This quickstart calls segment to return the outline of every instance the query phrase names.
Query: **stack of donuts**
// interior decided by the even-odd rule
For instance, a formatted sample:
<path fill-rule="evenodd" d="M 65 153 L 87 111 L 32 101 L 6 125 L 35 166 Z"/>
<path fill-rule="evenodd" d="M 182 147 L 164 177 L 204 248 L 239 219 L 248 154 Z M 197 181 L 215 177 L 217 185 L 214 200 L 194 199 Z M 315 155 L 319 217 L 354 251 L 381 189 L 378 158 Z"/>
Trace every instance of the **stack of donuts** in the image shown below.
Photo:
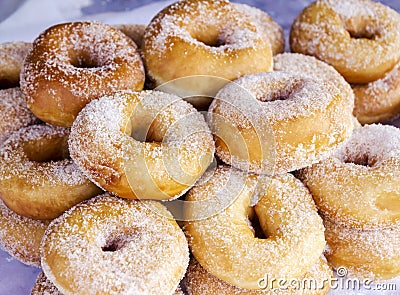
<path fill-rule="evenodd" d="M 59 24 L 48 28 L 31 43 L 17 42 L 0 44 L 0 246 L 24 264 L 43 268 L 30 294 L 153 294 L 157 295 L 272 294 L 325 294 L 329 292 L 334 269 L 345 266 L 351 274 L 360 278 L 389 279 L 400 275 L 400 201 L 398 189 L 400 182 L 400 129 L 379 124 L 363 125 L 393 118 L 400 112 L 400 16 L 388 7 L 368 0 L 319 0 L 304 9 L 294 22 L 290 36 L 291 53 L 284 53 L 285 41 L 282 28 L 266 13 L 256 8 L 223 0 L 181 0 L 160 11 L 147 26 L 128 24 L 111 26 L 98 22 L 78 22 Z"/>

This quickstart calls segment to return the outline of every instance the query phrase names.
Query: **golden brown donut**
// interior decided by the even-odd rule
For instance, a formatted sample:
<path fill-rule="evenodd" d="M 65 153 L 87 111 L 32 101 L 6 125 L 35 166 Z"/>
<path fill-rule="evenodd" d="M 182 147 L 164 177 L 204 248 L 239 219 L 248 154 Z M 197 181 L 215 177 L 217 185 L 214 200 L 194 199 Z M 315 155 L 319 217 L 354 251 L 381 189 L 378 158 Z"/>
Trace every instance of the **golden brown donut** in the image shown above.
<path fill-rule="evenodd" d="M 15 86 L 15 88 L 4 89 L 0 90 L 0 144 L 4 142 L 13 132 L 23 127 L 39 123 L 39 121 L 32 113 L 28 108 L 25 100 L 19 88 Z"/>
<path fill-rule="evenodd" d="M 253 24 L 228 1 L 200 0 L 183 0 L 172 4 L 157 14 L 150 23 L 145 32 L 143 46 L 143 56 L 148 76 L 155 86 L 178 78 L 196 75 L 216 76 L 229 80 L 233 80 L 246 74 L 268 71 L 272 70 L 272 58 L 271 45 L 266 43 L 258 32 L 257 27 Z M 210 85 L 196 85 L 202 88 L 206 88 Z M 192 84 L 187 86 L 192 90 Z"/>
<path fill-rule="evenodd" d="M 11 88 L 19 86 L 20 76 L 20 72 L 22 68 L 23 62 L 32 44 L 25 42 L 8 42 L 0 44 L 0 89 L 4 89 Z"/>
<path fill-rule="evenodd" d="M 290 34 L 291 51 L 314 56 L 333 66 L 349 83 L 367 83 L 381 78 L 395 66 L 400 61 L 400 18 L 397 12 L 382 4 L 367 0 L 319 0 L 306 7 L 294 21 Z"/>
<path fill-rule="evenodd" d="M 249 17 L 256 26 L 266 43 L 271 43 L 272 54 L 275 55 L 284 52 L 285 46 L 285 39 L 283 30 L 281 26 L 277 23 L 265 12 L 255 7 L 250 6 L 245 4 L 237 3 L 232 3 L 238 11 Z"/>
<path fill-rule="evenodd" d="M 120 24 L 118 25 L 114 25 L 114 27 L 122 32 L 132 40 L 133 40 L 138 47 L 139 48 L 141 48 L 144 34 L 146 27 L 145 25 L 139 24 Z"/>
<path fill-rule="evenodd" d="M 293 171 L 316 163 L 332 154 L 338 145 L 350 137 L 354 124 L 352 110 L 349 106 L 349 97 L 340 93 L 337 87 L 330 83 L 314 79 L 282 72 L 276 72 L 254 74 L 245 76 L 227 85 L 219 91 L 209 110 L 208 121 L 216 141 L 216 154 L 224 162 L 242 170 L 273 175 Z"/>
<path fill-rule="evenodd" d="M 240 288 L 256 290 L 260 290 L 259 280 L 267 276 L 278 279 L 283 278 L 287 279 L 303 277 L 308 270 L 317 262 L 325 247 L 324 230 L 322 220 L 318 215 L 311 196 L 302 183 L 289 173 L 271 178 L 264 176 L 250 175 L 240 171 L 226 167 L 220 166 L 209 181 L 190 190 L 186 197 L 186 201 L 195 202 L 193 206 L 187 206 L 185 228 L 191 251 L 195 258 L 205 269 L 218 278 Z M 263 239 L 256 237 L 249 222 L 255 213 L 267 238 Z M 229 205 L 214 213 L 214 207 L 220 203 Z M 207 200 L 212 201 L 211 206 Z M 252 204 L 256 204 L 253 209 Z"/>
<path fill-rule="evenodd" d="M 365 84 L 356 84 L 352 85 L 355 96 L 355 105 L 354 114 L 362 124 L 367 124 L 387 121 L 396 118 L 400 112 L 400 62 L 396 66 L 381 79 Z"/>
<path fill-rule="evenodd" d="M 366 125 L 360 128 L 355 129 L 350 139 L 335 152 L 333 156 L 312 166 L 299 171 L 298 175 L 310 190 L 319 209 L 325 216 L 336 223 L 362 229 L 380 229 L 400 226 L 400 201 L 398 191 L 400 183 L 400 130 L 396 127 L 384 125 Z"/>
<path fill-rule="evenodd" d="M 42 241 L 41 249 L 42 259 L 42 267 L 45 274 L 63 294 L 82 294 L 86 295 L 95 294 L 134 294 L 167 295 L 173 294 L 184 275 L 189 261 L 188 244 L 182 231 L 166 208 L 158 202 L 150 201 L 141 201 L 121 199 L 105 194 L 90 200 L 79 204 L 55 220 L 51 222 Z"/>
<path fill-rule="evenodd" d="M 43 121 L 52 124 L 65 127 L 71 126 L 76 116 L 85 105 L 92 100 L 113 92 L 117 90 L 142 90 L 144 82 L 144 71 L 140 55 L 134 42 L 127 37 L 120 31 L 109 26 L 98 22 L 75 22 L 56 25 L 45 30 L 34 42 L 32 48 L 26 57 L 21 75 L 21 89 L 32 112 Z"/>
<path fill-rule="evenodd" d="M 0 148 L 0 195 L 5 204 L 12 210 L 20 215 L 35 219 L 52 219 L 57 217 L 72 206 L 101 192 L 101 190 L 87 179 L 69 157 L 68 144 L 69 129 L 44 125 L 33 125 L 20 129 L 12 134 Z"/>
<path fill-rule="evenodd" d="M 274 56 L 274 71 L 284 71 L 293 74 L 306 76 L 313 79 L 319 79 L 333 83 L 339 90 L 345 99 L 343 101 L 343 106 L 344 108 L 353 110 L 354 106 L 354 93 L 349 83 L 331 66 L 324 62 L 319 60 L 312 56 L 294 53 L 285 53 Z"/>
<path fill-rule="evenodd" d="M 72 127 L 69 143 L 71 156 L 80 168 L 90 179 L 106 190 L 125 198 L 153 199 L 162 200 L 176 198 L 188 190 L 205 171 L 213 159 L 214 147 L 212 136 L 202 115 L 189 104 L 177 96 L 157 91 L 149 91 L 137 92 L 122 91 L 92 102 L 86 106 L 78 116 Z"/>
<path fill-rule="evenodd" d="M 41 221 L 37 220 L 33 220 L 19 215 L 12 211 L 5 205 L 0 198 L 0 244 L 2 248 L 15 258 L 23 263 L 31 266 L 40 267 L 40 244 L 45 231 L 50 221 L 46 220 Z"/>
<path fill-rule="evenodd" d="M 378 228 L 374 229 L 360 229 L 347 226 L 345 224 L 332 221 L 328 218 L 324 218 L 324 224 L 326 228 L 325 235 L 327 242 L 327 247 L 325 254 L 329 262 L 334 268 L 345 267 L 348 272 L 349 277 L 367 278 L 374 280 L 387 280 L 400 276 L 400 228 L 398 225 L 387 229 Z"/>
<path fill-rule="evenodd" d="M 45 275 L 42 271 L 38 276 L 34 286 L 32 290 L 31 291 L 31 295 L 63 295 L 56 287 Z M 178 285 L 178 287 L 173 295 L 184 295 L 184 294 L 180 287 Z"/>
<path fill-rule="evenodd" d="M 309 288 L 310 285 L 305 284 L 305 289 L 298 285 L 293 288 L 291 288 L 285 284 L 280 289 L 277 283 L 275 288 L 267 291 L 259 290 L 240 289 L 221 280 L 206 271 L 195 259 L 191 259 L 189 266 L 184 279 L 184 284 L 186 288 L 188 295 L 260 295 L 276 294 L 285 295 L 324 295 L 328 293 L 330 289 L 330 284 L 333 273 L 325 258 L 321 257 L 317 263 L 308 271 L 304 277 L 299 279 L 301 285 L 303 280 L 313 281 L 313 285 Z M 313 289 L 314 285 L 318 288 Z"/>

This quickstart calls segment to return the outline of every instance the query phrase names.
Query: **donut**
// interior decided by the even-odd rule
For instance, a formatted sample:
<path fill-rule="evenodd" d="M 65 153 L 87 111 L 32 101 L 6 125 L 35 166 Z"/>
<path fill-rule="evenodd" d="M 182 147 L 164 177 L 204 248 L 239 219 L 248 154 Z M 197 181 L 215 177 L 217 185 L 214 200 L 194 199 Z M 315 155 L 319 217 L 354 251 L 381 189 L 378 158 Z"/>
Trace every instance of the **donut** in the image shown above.
<path fill-rule="evenodd" d="M 117 90 L 133 90 L 138 91 L 143 88 L 144 80 L 144 68 L 136 46 L 133 42 L 120 31 L 102 23 L 94 22 L 73 22 L 53 26 L 44 31 L 35 41 L 25 60 L 21 74 L 21 89 L 32 112 L 40 119 L 51 124 L 66 127 L 71 126 L 76 116 L 85 105 L 92 100 L 113 92 Z"/>
<path fill-rule="evenodd" d="M 388 121 L 396 118 L 400 112 L 400 63 L 398 63 L 393 70 L 389 72 L 381 79 L 365 84 L 354 84 L 353 89 L 355 96 L 355 105 L 354 114 L 362 124 L 368 124 Z"/>
<path fill-rule="evenodd" d="M 350 139 L 335 152 L 331 157 L 298 172 L 298 176 L 310 190 L 319 209 L 327 218 L 341 224 L 361 229 L 391 228 L 395 226 L 400 226 L 400 201 L 398 195 L 398 188 L 400 184 L 400 130 L 392 126 L 378 125 L 372 124 L 355 129 Z"/>
<path fill-rule="evenodd" d="M 31 266 L 40 267 L 40 244 L 45 231 L 50 221 L 48 220 L 34 220 L 19 215 L 12 211 L 5 205 L 0 198 L 0 244 L 2 248 L 12 256 L 23 263 Z"/>
<path fill-rule="evenodd" d="M 35 283 L 33 288 L 31 291 L 31 295 L 63 295 L 54 285 L 51 281 L 47 279 L 47 278 L 43 272 L 41 272 L 38 276 Z M 178 287 L 173 295 L 184 295 L 184 294 L 182 290 L 178 285 Z"/>
<path fill-rule="evenodd" d="M 219 279 L 237 287 L 245 289 L 260 290 L 259 280 L 266 277 L 278 279 L 282 278 L 287 279 L 303 277 L 308 270 L 317 262 L 325 247 L 324 230 L 322 221 L 317 212 L 311 196 L 303 184 L 292 175 L 288 174 L 272 177 L 252 175 L 227 167 L 220 166 L 209 181 L 190 190 L 186 197 L 186 201 L 197 202 L 192 206 L 187 206 L 185 228 L 191 251 L 195 258 L 206 270 Z M 257 216 L 266 238 L 258 238 L 248 223 Z M 223 203 L 227 205 L 215 214 L 207 214 L 215 210 L 206 200 L 213 200 L 215 204 Z M 251 207 L 252 203 L 257 205 Z"/>
<path fill-rule="evenodd" d="M 32 289 L 30 295 L 63 295 L 54 285 L 51 281 L 47 279 L 47 278 L 43 272 L 40 272 L 38 276 Z"/>
<path fill-rule="evenodd" d="M 217 156 L 224 162 L 242 170 L 271 175 L 285 173 L 306 167 L 327 157 L 336 149 L 338 145 L 350 137 L 354 124 L 352 111 L 348 106 L 349 98 L 342 94 L 333 84 L 314 79 L 282 72 L 275 71 L 244 76 L 227 85 L 218 92 L 209 109 L 208 122 L 215 138 Z"/>
<path fill-rule="evenodd" d="M 79 204 L 72 208 L 64 214 L 51 222 L 43 238 L 41 247 L 42 267 L 45 274 L 63 294 L 141 294 L 168 295 L 173 294 L 184 275 L 189 261 L 188 244 L 182 231 L 165 207 L 158 202 L 152 201 L 142 201 L 121 199 L 105 194 Z"/>
<path fill-rule="evenodd" d="M 4 142 L 12 133 L 23 127 L 31 125 L 38 124 L 39 121 L 32 113 L 28 108 L 25 100 L 19 88 L 15 86 L 15 88 L 4 89 L 0 90 L 0 144 Z"/>
<path fill-rule="evenodd" d="M 0 197 L 8 207 L 19 215 L 34 219 L 53 219 L 74 205 L 101 192 L 100 189 L 87 179 L 69 157 L 67 141 L 69 134 L 68 129 L 46 125 L 33 125 L 20 129 L 12 134 L 0 148 Z"/>
<path fill-rule="evenodd" d="M 276 55 L 273 59 L 274 63 L 274 71 L 282 71 L 297 75 L 302 75 L 314 79 L 319 79 L 333 83 L 344 97 L 343 103 L 345 108 L 350 108 L 352 112 L 354 105 L 354 94 L 351 86 L 334 68 L 326 63 L 319 60 L 314 57 L 296 53 L 284 53 Z"/>
<path fill-rule="evenodd" d="M 397 12 L 382 4 L 367 0 L 319 0 L 306 7 L 295 20 L 292 26 L 290 34 L 290 46 L 292 51 L 314 56 L 331 65 L 350 83 L 368 83 L 381 78 L 395 66 L 400 61 L 400 18 Z"/>
<path fill-rule="evenodd" d="M 78 116 L 71 129 L 69 144 L 71 156 L 87 177 L 104 189 L 123 198 L 164 200 L 178 197 L 189 189 L 205 171 L 213 159 L 214 147 L 212 136 L 202 115 L 195 110 L 189 103 L 174 95 L 156 91 L 146 91 L 140 92 L 120 91 L 111 96 L 106 96 L 92 102 L 85 107 Z"/>
<path fill-rule="evenodd" d="M 272 70 L 272 56 L 271 45 L 265 42 L 253 23 L 226 0 L 183 0 L 172 4 L 164 9 L 155 16 L 146 29 L 143 44 L 143 57 L 148 77 L 151 81 L 151 86 L 155 87 L 172 80 L 179 78 L 196 75 L 216 76 L 229 80 L 233 80 L 245 74 L 264 72 Z M 216 86 L 212 84 L 191 83 L 182 87 L 187 90 L 193 91 L 193 86 L 203 89 Z"/>
<path fill-rule="evenodd" d="M 325 235 L 327 242 L 327 246 L 325 254 L 330 264 L 336 269 L 345 267 L 348 273 L 348 277 L 355 278 L 369 279 L 374 281 L 379 280 L 387 280 L 400 276 L 400 226 L 396 225 L 391 228 L 380 229 L 361 229 L 348 226 L 342 223 L 338 223 L 327 218 L 324 218 L 324 224 L 326 228 Z"/>
<path fill-rule="evenodd" d="M 324 295 L 328 293 L 330 289 L 330 283 L 333 276 L 332 270 L 327 263 L 325 258 L 320 258 L 318 262 L 309 270 L 303 278 L 299 279 L 300 285 L 303 280 L 315 281 L 316 285 L 309 285 L 305 284 L 305 289 L 298 285 L 293 288 L 283 285 L 280 289 L 278 286 L 267 293 L 262 290 L 253 290 L 241 289 L 227 283 L 219 279 L 206 271 L 195 259 L 191 259 L 189 266 L 184 279 L 184 284 L 189 295 L 254 295 L 277 294 L 298 295 L 302 294 L 315 295 Z M 314 289 L 313 286 L 319 286 Z"/>
<path fill-rule="evenodd" d="M 248 16 L 257 28 L 265 41 L 265 43 L 270 43 L 271 45 L 272 54 L 275 55 L 284 52 L 285 46 L 285 39 L 283 30 L 281 26 L 277 23 L 265 12 L 255 7 L 250 6 L 245 4 L 237 3 L 233 3 L 236 9 L 241 13 Z"/>
<path fill-rule="evenodd" d="M 22 68 L 23 62 L 31 46 L 31 43 L 23 42 L 9 42 L 0 44 L 0 89 L 4 89 L 11 88 L 19 86 L 20 77 L 20 73 Z"/>
<path fill-rule="evenodd" d="M 133 41 L 134 41 L 136 45 L 137 45 L 139 49 L 142 45 L 143 38 L 146 27 L 145 25 L 137 24 L 121 24 L 117 25 L 114 25 L 114 29 L 115 28 L 119 30 L 127 36 Z"/>

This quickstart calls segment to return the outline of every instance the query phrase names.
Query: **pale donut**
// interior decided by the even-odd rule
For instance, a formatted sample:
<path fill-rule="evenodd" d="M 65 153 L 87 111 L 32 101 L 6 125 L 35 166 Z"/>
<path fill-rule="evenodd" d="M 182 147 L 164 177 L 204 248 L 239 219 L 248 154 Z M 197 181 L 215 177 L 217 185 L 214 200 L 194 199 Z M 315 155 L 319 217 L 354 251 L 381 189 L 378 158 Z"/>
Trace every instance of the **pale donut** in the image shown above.
<path fill-rule="evenodd" d="M 23 69 L 21 73 L 21 89 L 32 112 L 40 119 L 51 124 L 66 127 L 71 126 L 76 116 L 85 105 L 92 100 L 111 93 L 117 90 L 142 90 L 144 82 L 144 69 L 136 44 L 120 31 L 105 24 L 97 22 L 75 22 L 55 25 L 49 28 L 37 37 L 25 60 Z"/>
<path fill-rule="evenodd" d="M 114 25 L 114 27 L 122 32 L 132 40 L 133 40 L 138 47 L 139 48 L 141 48 L 144 34 L 146 27 L 145 25 L 137 24 L 120 24 L 118 25 Z"/>
<path fill-rule="evenodd" d="M 345 99 L 343 100 L 344 108 L 353 110 L 354 106 L 354 93 L 349 83 L 331 66 L 324 62 L 319 60 L 312 56 L 294 53 L 285 53 L 274 56 L 274 71 L 284 71 L 293 74 L 306 76 L 315 79 L 319 79 L 333 83 L 339 90 Z"/>
<path fill-rule="evenodd" d="M 214 172 L 214 177 L 204 184 L 195 187 L 186 195 L 186 201 L 196 201 L 195 206 L 186 208 L 187 220 L 194 220 L 185 222 L 185 229 L 191 250 L 197 261 L 212 274 L 220 279 L 240 288 L 259 290 L 258 281 L 268 275 L 271 279 L 303 277 L 308 270 L 317 262 L 322 253 L 325 246 L 324 229 L 321 219 L 318 215 L 310 194 L 301 182 L 289 174 L 271 178 L 264 176 L 249 175 L 231 168 L 221 166 Z M 268 238 L 264 239 L 257 238 L 249 225 L 249 220 L 253 214 L 257 214 L 260 224 Z M 206 200 L 210 200 L 214 203 L 233 203 L 225 209 L 213 215 L 207 214 L 214 210 L 215 205 L 211 207 Z M 196 216 L 207 216 L 208 218 L 196 220 Z M 252 199 L 255 204 L 254 210 L 251 206 Z"/>
<path fill-rule="evenodd" d="M 348 139 L 354 126 L 352 111 L 348 106 L 349 98 L 342 94 L 333 84 L 313 79 L 281 72 L 272 72 L 244 76 L 222 88 L 210 106 L 208 120 L 211 129 L 215 135 L 217 156 L 224 162 L 242 170 L 272 175 L 293 171 L 320 161 L 332 154 L 339 144 Z"/>
<path fill-rule="evenodd" d="M 398 63 L 393 70 L 388 73 L 381 79 L 365 84 L 354 84 L 353 89 L 355 96 L 355 105 L 354 114 L 362 124 L 366 124 L 387 121 L 396 118 L 400 113 L 400 63 Z"/>
<path fill-rule="evenodd" d="M 290 35 L 290 44 L 292 51 L 315 56 L 331 65 L 351 83 L 367 83 L 381 78 L 399 62 L 400 58 L 400 17 L 397 12 L 382 4 L 367 0 L 318 0 L 303 10 L 293 23 Z"/>
<path fill-rule="evenodd" d="M 0 145 L 15 131 L 23 127 L 39 123 L 39 121 L 32 113 L 28 108 L 25 100 L 19 88 L 14 88 L 4 89 L 0 90 Z"/>
<path fill-rule="evenodd" d="M 51 222 L 42 241 L 41 251 L 42 259 L 42 267 L 45 274 L 63 294 L 85 295 L 96 294 L 128 294 L 169 295 L 173 294 L 184 275 L 189 261 L 188 245 L 184 234 L 165 207 L 155 201 L 141 201 L 121 199 L 106 194 L 77 205 L 58 218 Z"/>
<path fill-rule="evenodd" d="M 316 285 L 311 285 L 311 288 L 307 288 L 306 284 L 304 289 L 300 286 L 293 288 L 285 285 L 280 289 L 276 283 L 276 288 L 272 289 L 267 292 L 262 290 L 253 290 L 241 289 L 227 283 L 219 279 L 208 272 L 194 259 L 190 261 L 188 269 L 184 279 L 184 284 L 186 288 L 188 295 L 259 295 L 279 295 L 324 295 L 328 293 L 330 289 L 330 284 L 333 273 L 325 258 L 321 257 L 317 263 L 307 272 L 305 276 L 299 279 L 300 283 L 303 280 L 315 280 Z M 314 290 L 313 286 L 319 286 Z"/>
<path fill-rule="evenodd" d="M 400 201 L 398 192 L 400 183 L 400 130 L 394 126 L 374 125 L 366 125 L 363 127 L 355 129 L 353 134 L 349 140 L 337 150 L 333 156 L 311 167 L 301 170 L 298 175 L 310 190 L 319 209 L 326 217 L 338 223 L 353 227 L 366 229 L 389 228 L 400 226 Z"/>
<path fill-rule="evenodd" d="M 254 25 L 228 1 L 222 0 L 183 0 L 172 4 L 157 14 L 150 23 L 146 30 L 142 50 L 148 76 L 155 86 L 178 78 L 196 75 L 216 76 L 229 80 L 233 80 L 246 74 L 268 71 L 272 70 L 272 54 L 270 44 L 265 42 Z M 207 84 L 197 86 L 206 88 Z"/>
<path fill-rule="evenodd" d="M 384 229 L 362 230 L 333 222 L 327 218 L 324 218 L 324 224 L 326 228 L 325 234 L 328 245 L 325 254 L 329 262 L 334 268 L 343 267 L 347 269 L 349 277 L 368 278 L 373 280 L 380 279 L 385 280 L 400 276 L 400 227 L 389 229 Z"/>
<path fill-rule="evenodd" d="M 0 89 L 10 88 L 19 86 L 20 76 L 20 72 L 22 68 L 23 62 L 32 44 L 25 42 L 9 42 L 0 44 Z"/>
<path fill-rule="evenodd" d="M 255 24 L 260 33 L 263 37 L 266 43 L 271 43 L 272 54 L 275 55 L 284 52 L 285 46 L 285 39 L 283 30 L 281 26 L 277 23 L 265 12 L 255 7 L 244 4 L 236 3 L 232 3 L 238 11 L 250 17 L 251 21 Z"/>
<path fill-rule="evenodd" d="M 45 275 L 42 271 L 38 276 L 34 285 L 31 291 L 31 295 L 63 295 L 56 287 Z M 178 287 L 173 295 L 184 295 L 184 294 L 180 287 L 178 285 Z"/>
<path fill-rule="evenodd" d="M 11 135 L 8 139 L 0 148 L 0 195 L 5 204 L 12 210 L 20 215 L 35 219 L 52 219 L 57 217 L 72 206 L 101 192 L 99 188 L 88 180 L 68 156 L 68 149 L 67 142 L 69 133 L 68 129 L 46 125 L 33 125 L 20 129 Z"/>
<path fill-rule="evenodd" d="M 212 161 L 214 149 L 214 142 L 204 118 L 188 103 L 174 95 L 156 91 L 145 91 L 141 92 L 117 92 L 112 96 L 108 96 L 92 102 L 86 106 L 78 116 L 72 127 L 69 141 L 71 156 L 80 168 L 90 179 L 106 190 L 125 198 L 155 199 L 164 200 L 177 197 L 186 191 L 204 172 Z"/>
<path fill-rule="evenodd" d="M 44 220 L 45 221 L 34 220 L 21 216 L 12 211 L 0 200 L 0 245 L 12 256 L 23 263 L 31 266 L 40 267 L 40 244 L 45 231 L 50 221 Z"/>

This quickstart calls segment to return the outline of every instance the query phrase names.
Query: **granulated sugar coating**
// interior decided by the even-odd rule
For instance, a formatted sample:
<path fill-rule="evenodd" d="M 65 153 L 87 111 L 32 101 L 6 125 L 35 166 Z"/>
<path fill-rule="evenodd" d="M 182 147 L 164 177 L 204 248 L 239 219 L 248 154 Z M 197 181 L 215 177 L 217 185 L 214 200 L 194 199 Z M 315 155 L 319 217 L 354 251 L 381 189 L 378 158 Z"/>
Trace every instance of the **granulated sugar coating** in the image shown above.
<path fill-rule="evenodd" d="M 11 255 L 25 264 L 37 267 L 40 267 L 40 244 L 45 231 L 50 221 L 45 221 L 33 220 L 19 215 L 12 211 L 0 200 L 0 245 Z"/>
<path fill-rule="evenodd" d="M 21 89 L 32 112 L 42 120 L 60 126 L 69 127 L 80 110 L 90 101 L 118 90 L 142 90 L 144 82 L 144 70 L 140 56 L 135 43 L 118 30 L 104 24 L 96 22 L 76 22 L 57 25 L 46 30 L 36 39 L 25 61 L 21 76 Z"/>
<path fill-rule="evenodd" d="M 51 223 L 42 242 L 41 254 L 43 271 L 62 293 L 85 294 L 131 294 L 168 295 L 172 294 L 185 274 L 189 259 L 188 245 L 185 236 L 166 208 L 159 203 L 151 201 L 124 200 L 105 194 L 84 203 L 79 204 Z M 163 212 L 163 217 L 156 212 Z"/>
<path fill-rule="evenodd" d="M 39 121 L 32 113 L 28 108 L 25 100 L 19 88 L 11 88 L 7 89 L 0 90 L 0 144 L 4 142 L 13 132 L 21 128 L 29 125 L 33 125 L 39 123 Z"/>
<path fill-rule="evenodd" d="M 353 227 L 367 229 L 377 229 L 398 227 L 400 223 L 399 189 L 400 181 L 400 130 L 394 126 L 376 125 L 365 125 L 364 127 L 355 129 L 349 141 L 344 144 L 336 151 L 332 157 L 299 172 L 298 175 L 309 188 L 320 211 L 334 222 Z"/>

